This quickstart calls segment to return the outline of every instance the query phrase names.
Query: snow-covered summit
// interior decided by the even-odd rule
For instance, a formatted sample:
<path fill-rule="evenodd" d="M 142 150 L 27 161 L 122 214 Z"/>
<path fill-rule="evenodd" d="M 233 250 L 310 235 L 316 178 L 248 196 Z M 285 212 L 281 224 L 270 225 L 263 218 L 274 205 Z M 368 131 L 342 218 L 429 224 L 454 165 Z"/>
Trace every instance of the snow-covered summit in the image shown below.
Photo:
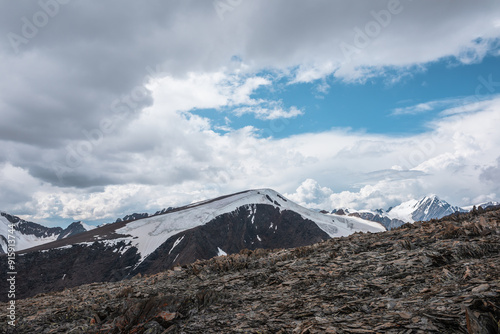
<path fill-rule="evenodd" d="M 314 222 L 331 237 L 346 236 L 358 231 L 369 232 L 380 232 L 386 229 L 378 223 L 371 222 L 355 217 L 342 217 L 334 215 L 327 215 L 307 209 L 287 199 L 282 195 L 271 189 L 255 189 L 192 204 L 179 209 L 171 211 L 164 214 L 134 221 L 117 230 L 118 234 L 132 236 L 132 246 L 137 247 L 142 260 L 150 254 L 170 237 L 182 231 L 206 224 L 218 216 L 235 211 L 241 207 L 250 207 L 251 214 L 255 215 L 255 204 L 261 204 L 271 205 L 281 210 L 289 210 L 300 214 L 304 219 L 308 219 Z"/>
<path fill-rule="evenodd" d="M 420 221 L 426 221 L 432 219 L 438 219 L 456 212 L 464 212 L 462 208 L 455 206 L 453 206 L 441 199 L 436 195 L 432 194 L 424 197 L 419 200 L 411 200 L 404 202 L 388 211 L 386 215 L 390 218 L 394 218 L 409 222 Z"/>

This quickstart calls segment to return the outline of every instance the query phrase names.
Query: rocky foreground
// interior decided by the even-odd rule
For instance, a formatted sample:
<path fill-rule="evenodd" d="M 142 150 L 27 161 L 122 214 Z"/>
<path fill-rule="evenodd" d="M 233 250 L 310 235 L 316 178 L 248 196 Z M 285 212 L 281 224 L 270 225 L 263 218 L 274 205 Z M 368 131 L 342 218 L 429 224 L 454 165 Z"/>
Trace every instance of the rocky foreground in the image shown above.
<path fill-rule="evenodd" d="M 145 333 L 149 334 L 172 333 L 497 333 L 500 316 L 500 209 L 486 212 L 458 215 L 438 221 L 402 225 L 399 229 L 377 234 L 355 234 L 348 237 L 333 239 L 310 246 L 287 250 L 263 251 L 243 251 L 238 254 L 199 262 L 150 276 L 113 283 L 96 283 L 16 301 L 17 322 L 15 328 L 7 324 L 6 303 L 0 304 L 3 314 L 0 325 L 0 332 L 27 333 Z"/>

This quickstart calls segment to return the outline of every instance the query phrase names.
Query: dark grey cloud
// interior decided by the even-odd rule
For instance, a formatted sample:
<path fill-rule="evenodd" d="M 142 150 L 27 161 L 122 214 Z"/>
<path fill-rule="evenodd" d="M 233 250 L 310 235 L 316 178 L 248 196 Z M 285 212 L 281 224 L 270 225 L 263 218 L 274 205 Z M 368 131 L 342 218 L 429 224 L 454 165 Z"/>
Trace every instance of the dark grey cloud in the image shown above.
<path fill-rule="evenodd" d="M 194 6 L 191 13 L 184 12 L 182 2 L 152 2 L 147 5 L 134 1 L 122 2 L 113 1 L 108 3 L 78 1 L 74 0 L 63 5 L 55 0 L 37 2 L 3 2 L 0 9 L 2 18 L 0 49 L 6 58 L 0 68 L 2 74 L 0 99 L 3 120 L 0 124 L 0 139 L 23 142 L 42 147 L 58 145 L 66 139 L 78 139 L 83 129 L 95 128 L 101 119 L 115 112 L 116 101 L 139 92 L 133 102 L 122 106 L 123 116 L 128 119 L 152 103 L 149 92 L 140 90 L 152 69 L 170 59 L 189 60 L 188 53 L 195 55 L 195 48 L 181 31 L 173 28 L 183 19 L 189 19 L 188 13 L 199 17 L 198 11 L 204 9 Z M 58 12 L 27 41 L 17 46 L 19 52 L 15 52 L 9 37 L 12 33 L 22 37 L 26 19 L 34 25 L 36 14 L 45 12 L 40 3 L 60 6 Z M 167 71 L 172 72 L 178 69 L 177 63 Z M 192 30 L 202 29 L 202 24 Z"/>
<path fill-rule="evenodd" d="M 282 68 L 300 65 L 309 61 L 339 61 L 339 43 L 353 37 L 355 28 L 373 19 L 371 11 L 385 10 L 387 1 L 354 4 L 341 1 L 276 1 L 271 3 L 262 1 L 243 1 L 233 9 L 224 13 L 221 21 L 212 1 L 151 1 L 146 4 L 134 1 L 122 1 L 42 0 L 37 2 L 29 1 L 10 1 L 0 3 L 0 49 L 5 60 L 0 65 L 0 103 L 3 121 L 0 125 L 0 139 L 26 143 L 42 147 L 53 147 L 63 144 L 64 140 L 79 140 L 82 130 L 97 127 L 101 119 L 113 113 L 112 104 L 140 87 L 150 75 L 148 69 L 160 65 L 165 73 L 181 76 L 190 71 L 212 71 L 228 65 L 232 56 L 237 55 L 258 69 L 267 66 Z M 496 2 L 486 2 L 486 6 L 479 6 L 466 1 L 432 3 L 432 11 L 421 5 L 402 0 L 401 5 L 412 9 L 403 12 L 405 24 L 403 29 L 432 26 L 441 29 L 446 25 L 446 18 L 455 21 L 499 10 Z M 143 97 L 127 110 L 126 118 L 130 119 L 153 102 L 145 91 Z M 12 45 L 12 35 L 25 36 L 30 24 L 37 30 L 31 36 L 23 37 L 28 42 L 17 45 L 17 54 Z M 423 32 L 408 32 L 420 38 L 429 36 Z M 47 24 L 40 24 L 40 18 L 47 17 Z M 394 34 L 392 29 L 385 34 Z M 17 124 L 15 129 L 8 124 Z"/>
<path fill-rule="evenodd" d="M 235 67 L 234 56 L 239 57 L 250 73 L 266 70 L 295 74 L 312 67 L 316 72 L 308 80 L 332 74 L 340 78 L 353 78 L 358 67 L 406 66 L 410 64 L 424 64 L 444 56 L 457 55 L 458 50 L 476 37 L 499 37 L 493 30 L 485 30 L 498 16 L 500 5 L 498 1 L 485 1 L 480 5 L 470 1 L 417 1 L 401 0 L 402 12 L 391 17 L 391 24 L 383 30 L 374 42 L 361 51 L 352 62 L 341 66 L 345 59 L 338 45 L 343 42 L 353 44 L 357 26 L 363 30 L 366 23 L 374 20 L 373 13 L 388 9 L 388 1 L 331 1 L 327 0 L 297 1 L 218 0 L 214 3 L 229 3 L 230 11 L 218 12 L 211 0 L 138 1 L 21 0 L 0 2 L 0 167 L 8 165 L 26 170 L 30 175 L 13 173 L 5 183 L 23 182 L 22 178 L 31 176 L 30 186 L 0 189 L 0 204 L 25 202 L 36 189 L 51 190 L 79 188 L 90 193 L 96 187 L 134 183 L 171 185 L 191 181 L 210 182 L 210 173 L 217 174 L 231 162 L 234 139 L 222 140 L 217 149 L 212 146 L 215 137 L 206 130 L 187 129 L 191 123 L 181 118 L 172 118 L 173 125 L 158 119 L 158 124 L 136 125 L 146 108 L 155 104 L 152 93 L 143 86 L 150 78 L 167 74 L 182 79 L 190 73 L 209 73 Z M 411 178 L 419 175 L 389 171 L 372 177 Z M 386 154 L 390 149 L 379 145 L 375 151 Z M 494 177 L 496 171 L 487 169 L 484 178 Z"/>
<path fill-rule="evenodd" d="M 496 161 L 496 166 L 492 166 L 484 169 L 482 173 L 480 174 L 480 178 L 482 181 L 497 185 L 497 186 L 500 185 L 500 157 L 498 157 Z"/>

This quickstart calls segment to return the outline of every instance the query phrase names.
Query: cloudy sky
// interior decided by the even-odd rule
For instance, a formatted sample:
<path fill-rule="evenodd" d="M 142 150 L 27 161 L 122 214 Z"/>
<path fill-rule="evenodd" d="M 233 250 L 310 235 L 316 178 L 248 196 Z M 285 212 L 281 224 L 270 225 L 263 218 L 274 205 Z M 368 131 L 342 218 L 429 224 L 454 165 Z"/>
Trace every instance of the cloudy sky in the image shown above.
<path fill-rule="evenodd" d="M 359 208 L 385 208 L 411 198 L 435 193 L 456 206 L 500 199 L 500 3 L 496 1 L 441 0 L 337 1 L 244 0 L 122 1 L 44 0 L 39 1 L 0 1 L 0 210 L 48 225 L 63 225 L 78 219 L 93 223 L 111 221 L 130 212 L 148 212 L 251 188 L 273 188 L 307 207 L 329 209 L 344 206 Z"/>

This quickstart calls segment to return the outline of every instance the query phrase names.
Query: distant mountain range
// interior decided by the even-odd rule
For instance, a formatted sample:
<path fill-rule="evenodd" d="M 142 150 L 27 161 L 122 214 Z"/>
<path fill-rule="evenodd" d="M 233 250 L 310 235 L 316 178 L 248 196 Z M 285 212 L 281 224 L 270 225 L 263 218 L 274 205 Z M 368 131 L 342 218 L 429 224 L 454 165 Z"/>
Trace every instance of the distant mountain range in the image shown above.
<path fill-rule="evenodd" d="M 378 222 L 389 230 L 400 226 L 406 223 L 412 223 L 418 221 L 427 221 L 433 219 L 438 219 L 459 212 L 469 212 L 474 206 L 462 208 L 457 206 L 453 206 L 441 199 L 436 195 L 424 196 L 419 200 L 409 200 L 387 210 L 379 209 L 373 211 L 365 210 L 357 210 L 346 208 L 337 209 L 332 211 L 332 213 L 357 217 L 368 220 Z M 499 202 L 485 202 L 475 206 L 485 208 L 499 205 Z"/>
<path fill-rule="evenodd" d="M 379 232 L 398 227 L 408 222 L 434 219 L 465 210 L 451 205 L 434 195 L 417 200 L 408 201 L 387 210 L 357 211 L 344 208 L 331 212 L 309 210 L 294 203 L 275 191 L 268 189 L 246 191 L 196 203 L 181 207 L 164 209 L 150 215 L 146 213 L 135 213 L 118 219 L 113 223 L 96 227 L 80 222 L 74 222 L 64 229 L 59 227 L 49 228 L 2 212 L 0 219 L 0 254 L 5 253 L 7 247 L 8 226 L 12 223 L 16 232 L 17 269 L 21 276 L 18 282 L 18 297 L 25 297 L 40 293 L 93 282 L 116 281 L 140 274 L 151 274 L 195 261 L 239 252 L 245 249 L 254 250 L 258 248 L 290 248 L 308 245 L 331 238 L 347 236 L 356 232 Z M 0 261 L 0 269 L 6 272 L 5 261 Z M 491 202 L 482 205 L 491 206 L 499 204 Z M 6 281 L 1 280 L 0 288 Z"/>
<path fill-rule="evenodd" d="M 438 219 L 456 212 L 469 212 L 474 206 L 459 207 L 451 205 L 434 194 L 424 197 L 419 200 L 410 200 L 402 203 L 397 206 L 386 209 L 366 210 L 356 210 L 348 208 L 335 209 L 330 212 L 334 214 L 360 218 L 366 220 L 379 223 L 389 230 L 400 226 L 407 222 L 424 221 L 434 219 Z M 46 227 L 40 224 L 30 222 L 4 212 L 0 212 L 0 254 L 5 253 L 7 238 L 7 227 L 9 223 L 14 224 L 17 238 L 16 249 L 20 251 L 65 238 L 94 229 L 96 226 L 89 225 L 80 221 L 71 223 L 67 228 L 55 227 Z M 116 219 L 115 223 L 122 222 L 126 222 L 143 219 L 165 214 L 173 210 L 173 206 L 158 211 L 153 214 L 145 213 L 133 213 Z M 484 208 L 500 205 L 499 202 L 490 201 L 474 205 L 478 207 L 480 206 Z M 322 213 L 329 213 L 323 210 Z"/>

